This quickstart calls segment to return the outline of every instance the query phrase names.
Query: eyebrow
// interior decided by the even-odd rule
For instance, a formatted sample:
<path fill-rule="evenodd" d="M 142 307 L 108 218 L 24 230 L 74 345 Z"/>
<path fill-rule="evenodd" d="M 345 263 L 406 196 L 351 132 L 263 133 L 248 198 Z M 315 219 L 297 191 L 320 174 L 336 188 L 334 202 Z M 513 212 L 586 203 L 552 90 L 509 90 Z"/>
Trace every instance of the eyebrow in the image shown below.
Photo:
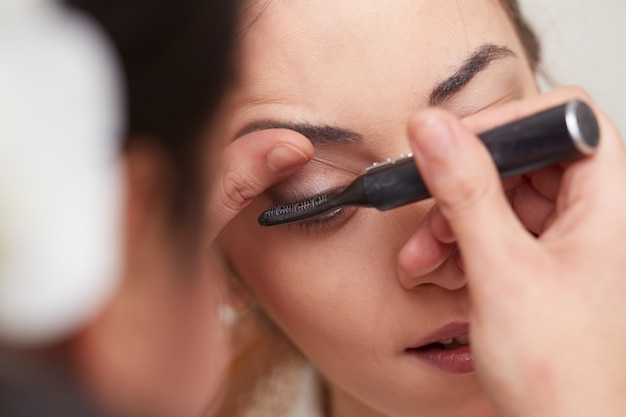
<path fill-rule="evenodd" d="M 252 132 L 269 129 L 289 129 L 301 134 L 309 139 L 315 145 L 326 145 L 330 144 L 334 145 L 356 143 L 362 142 L 363 138 L 361 134 L 351 130 L 327 125 L 317 125 L 306 123 L 287 122 L 274 120 L 262 120 L 246 125 L 236 136 L 237 138 Z"/>
<path fill-rule="evenodd" d="M 441 104 L 456 94 L 463 87 L 470 82 L 475 75 L 488 67 L 490 63 L 496 60 L 516 55 L 515 53 L 507 47 L 490 44 L 485 44 L 478 48 L 451 77 L 436 85 L 429 96 L 429 106 L 436 106 Z"/>
<path fill-rule="evenodd" d="M 452 97 L 471 81 L 474 76 L 488 67 L 490 63 L 496 60 L 515 55 L 513 51 L 506 47 L 492 44 L 485 44 L 476 49 L 472 54 L 453 75 L 435 86 L 429 95 L 428 106 L 436 106 L 441 104 Z M 271 129 L 288 129 L 299 133 L 306 137 L 315 145 L 337 145 L 363 142 L 363 136 L 357 132 L 344 128 L 326 125 L 316 125 L 309 123 L 288 122 L 268 119 L 250 123 L 237 133 L 235 139 L 256 131 Z"/>

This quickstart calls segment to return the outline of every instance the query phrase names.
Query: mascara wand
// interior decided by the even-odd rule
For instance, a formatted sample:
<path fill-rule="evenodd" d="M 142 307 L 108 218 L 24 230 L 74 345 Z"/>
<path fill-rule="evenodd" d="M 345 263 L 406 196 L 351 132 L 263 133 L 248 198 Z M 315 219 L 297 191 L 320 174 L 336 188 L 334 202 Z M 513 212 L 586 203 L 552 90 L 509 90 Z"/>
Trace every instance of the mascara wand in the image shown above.
<path fill-rule="evenodd" d="M 574 100 L 569 102 L 489 130 L 478 135 L 489 151 L 497 167 L 501 178 L 529 172 L 562 161 L 592 154 L 597 147 L 599 140 L 599 127 L 594 113 L 587 104 L 579 100 Z M 291 204 L 275 206 L 264 212 L 258 217 L 258 223 L 263 226 L 270 226 L 303 221 L 348 206 L 374 207 L 384 211 L 429 198 L 430 194 L 425 185 L 411 155 L 410 154 L 372 165 L 343 191 L 324 194 Z"/>

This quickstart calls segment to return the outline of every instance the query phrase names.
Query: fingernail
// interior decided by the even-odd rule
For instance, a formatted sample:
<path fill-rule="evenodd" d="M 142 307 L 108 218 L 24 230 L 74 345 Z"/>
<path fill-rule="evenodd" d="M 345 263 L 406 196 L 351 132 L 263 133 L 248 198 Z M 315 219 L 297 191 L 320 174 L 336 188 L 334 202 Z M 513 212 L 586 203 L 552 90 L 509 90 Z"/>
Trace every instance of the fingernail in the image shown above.
<path fill-rule="evenodd" d="M 415 153 L 418 153 L 429 159 L 439 159 L 445 156 L 450 150 L 452 143 L 452 133 L 446 121 L 439 117 L 430 115 L 416 117 L 413 122 L 413 137 L 411 141 L 411 145 Z"/>
<path fill-rule="evenodd" d="M 280 144 L 271 150 L 267 157 L 267 163 L 270 169 L 276 173 L 281 173 L 291 168 L 294 168 L 308 161 L 308 156 L 303 152 L 297 148 L 289 144 Z"/>

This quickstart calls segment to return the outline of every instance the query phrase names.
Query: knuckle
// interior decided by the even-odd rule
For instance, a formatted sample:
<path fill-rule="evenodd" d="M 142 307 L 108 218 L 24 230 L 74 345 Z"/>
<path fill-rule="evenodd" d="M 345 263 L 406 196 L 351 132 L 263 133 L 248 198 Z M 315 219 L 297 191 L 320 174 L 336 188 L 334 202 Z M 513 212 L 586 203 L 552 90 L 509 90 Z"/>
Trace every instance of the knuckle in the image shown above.
<path fill-rule="evenodd" d="M 591 105 L 594 101 L 590 94 L 585 89 L 580 86 L 576 85 L 567 85 L 569 86 L 562 87 L 563 91 L 570 97 L 577 98 Z"/>
<path fill-rule="evenodd" d="M 262 191 L 262 187 L 256 182 L 255 178 L 239 168 L 231 170 L 225 173 L 222 179 L 222 186 L 223 204 L 233 210 L 239 210 Z"/>
<path fill-rule="evenodd" d="M 442 211 L 448 218 L 456 216 L 461 216 L 473 207 L 479 204 L 499 190 L 493 183 L 478 175 L 467 174 L 455 178 L 443 184 L 438 202 Z"/>

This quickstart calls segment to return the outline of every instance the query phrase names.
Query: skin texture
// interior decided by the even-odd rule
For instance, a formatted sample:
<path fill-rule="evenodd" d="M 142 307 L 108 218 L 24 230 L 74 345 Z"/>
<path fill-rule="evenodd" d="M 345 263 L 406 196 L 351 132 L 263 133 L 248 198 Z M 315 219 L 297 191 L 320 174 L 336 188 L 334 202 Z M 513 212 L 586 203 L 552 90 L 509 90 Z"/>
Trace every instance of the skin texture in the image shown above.
<path fill-rule="evenodd" d="M 370 209 L 348 209 L 324 221 L 265 229 L 255 222 L 259 213 L 272 205 L 291 202 L 347 185 L 370 164 L 409 151 L 405 124 L 412 115 L 428 106 L 431 91 L 454 74 L 485 45 L 505 47 L 510 51 L 493 60 L 439 106 L 461 117 L 537 95 L 535 80 L 513 28 L 497 0 L 479 0 L 470 2 L 402 0 L 389 7 L 375 1 L 278 1 L 256 3 L 245 13 L 242 33 L 240 82 L 229 97 L 229 109 L 222 118 L 228 138 L 233 141 L 261 139 L 263 135 L 307 136 L 316 144 L 314 159 L 291 178 L 275 186 L 251 203 L 225 230 L 219 242 L 260 305 L 329 381 L 330 410 L 333 417 L 368 416 L 414 416 L 417 409 L 422 416 L 485 416 L 496 415 L 474 372 L 447 373 L 405 352 L 444 326 L 468 326 L 472 302 L 453 240 L 443 243 L 427 229 L 417 241 L 420 257 L 409 269 L 397 256 L 420 225 L 438 221 L 442 231 L 449 227 L 432 209 L 434 202 L 428 201 L 383 213 Z M 538 224 L 554 206 L 547 198 L 539 214 L 526 216 Z M 527 185 L 523 178 L 507 183 L 513 201 L 515 190 Z M 344 129 L 328 136 L 328 127 Z"/>

